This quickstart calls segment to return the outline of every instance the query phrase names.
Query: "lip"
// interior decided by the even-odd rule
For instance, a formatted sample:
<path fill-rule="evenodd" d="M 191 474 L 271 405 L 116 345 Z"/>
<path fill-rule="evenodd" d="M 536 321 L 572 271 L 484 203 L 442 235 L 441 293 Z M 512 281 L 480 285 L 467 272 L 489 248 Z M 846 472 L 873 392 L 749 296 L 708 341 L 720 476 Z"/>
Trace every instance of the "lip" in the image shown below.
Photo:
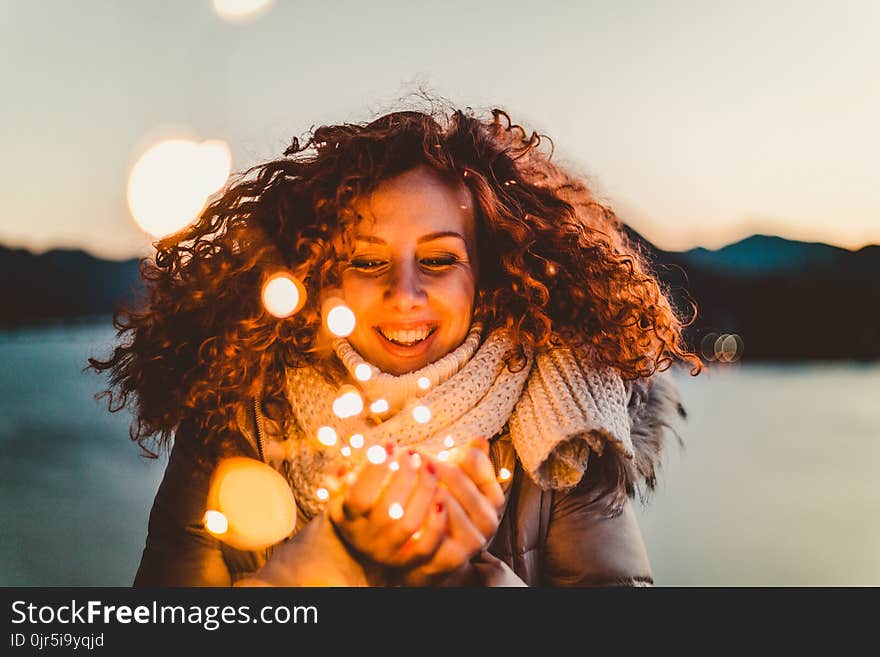
<path fill-rule="evenodd" d="M 386 322 L 379 325 L 385 330 L 391 331 L 400 330 L 414 330 L 421 327 L 426 326 L 430 329 L 438 327 L 440 325 L 435 321 L 411 321 L 409 322 L 400 322 L 396 323 Z"/>
<path fill-rule="evenodd" d="M 430 348 L 439 332 L 439 328 L 433 331 L 426 339 L 421 342 L 409 347 L 399 345 L 392 342 L 382 335 L 378 328 L 374 328 L 373 330 L 383 348 L 392 355 L 398 358 L 407 359 L 415 359 L 425 355 Z M 399 330 L 407 330 L 401 325 L 382 325 L 388 328 L 393 326 Z M 421 323 L 409 324 L 410 328 L 426 325 L 422 321 Z"/>

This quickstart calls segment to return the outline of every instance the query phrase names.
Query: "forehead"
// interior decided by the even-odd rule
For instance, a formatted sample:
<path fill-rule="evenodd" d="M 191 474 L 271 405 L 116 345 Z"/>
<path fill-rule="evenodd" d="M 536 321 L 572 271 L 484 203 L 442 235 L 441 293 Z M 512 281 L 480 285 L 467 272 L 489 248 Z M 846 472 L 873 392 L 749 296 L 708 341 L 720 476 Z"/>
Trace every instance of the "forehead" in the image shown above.
<path fill-rule="evenodd" d="M 457 232 L 472 240 L 475 233 L 475 221 L 473 204 L 470 192 L 463 184 L 447 181 L 427 167 L 419 167 L 380 184 L 369 197 L 359 199 L 352 205 L 363 220 L 358 224 L 357 233 L 379 237 L 390 243 L 436 232 L 447 231 Z"/>

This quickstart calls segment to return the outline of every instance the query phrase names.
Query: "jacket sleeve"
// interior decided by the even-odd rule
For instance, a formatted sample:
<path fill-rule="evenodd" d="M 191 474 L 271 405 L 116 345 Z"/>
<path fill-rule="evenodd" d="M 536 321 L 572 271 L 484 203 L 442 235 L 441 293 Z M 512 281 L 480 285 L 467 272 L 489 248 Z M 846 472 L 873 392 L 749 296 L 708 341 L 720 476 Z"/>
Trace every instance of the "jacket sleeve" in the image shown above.
<path fill-rule="evenodd" d="M 211 472 L 198 464 L 192 446 L 176 438 L 168 465 L 154 501 L 150 515 L 146 544 L 134 582 L 135 587 L 152 586 L 231 586 L 231 577 L 223 555 L 221 543 L 207 532 L 203 525 L 203 519 L 210 481 Z"/>
<path fill-rule="evenodd" d="M 589 484 L 588 476 L 576 487 L 567 493 L 554 493 L 543 558 L 542 586 L 649 586 L 653 584 L 653 577 L 642 536 L 629 499 L 614 515 L 609 515 L 603 496 L 597 495 Z"/>

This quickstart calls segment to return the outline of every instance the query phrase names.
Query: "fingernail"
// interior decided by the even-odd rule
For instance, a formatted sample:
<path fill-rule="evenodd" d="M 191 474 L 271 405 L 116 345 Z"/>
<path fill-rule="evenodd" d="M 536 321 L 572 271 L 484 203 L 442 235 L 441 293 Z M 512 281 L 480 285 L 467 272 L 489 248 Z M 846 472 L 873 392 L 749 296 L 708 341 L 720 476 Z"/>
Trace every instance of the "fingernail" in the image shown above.
<path fill-rule="evenodd" d="M 435 512 L 440 513 L 442 512 L 444 508 L 444 504 L 442 502 L 438 502 L 435 506 Z"/>
<path fill-rule="evenodd" d="M 344 465 L 340 465 L 336 472 L 336 476 L 338 477 L 342 477 L 345 473 L 347 469 L 348 468 Z"/>
<path fill-rule="evenodd" d="M 386 442 L 384 446 L 387 454 L 391 456 L 394 450 L 394 447 L 392 443 L 388 442 Z"/>
<path fill-rule="evenodd" d="M 410 462 L 412 469 L 416 470 L 420 467 L 421 463 L 421 456 L 417 453 L 413 453 L 410 457 Z"/>
<path fill-rule="evenodd" d="M 435 475 L 436 473 L 436 467 L 433 461 L 429 461 L 426 466 L 426 469 L 430 474 Z"/>

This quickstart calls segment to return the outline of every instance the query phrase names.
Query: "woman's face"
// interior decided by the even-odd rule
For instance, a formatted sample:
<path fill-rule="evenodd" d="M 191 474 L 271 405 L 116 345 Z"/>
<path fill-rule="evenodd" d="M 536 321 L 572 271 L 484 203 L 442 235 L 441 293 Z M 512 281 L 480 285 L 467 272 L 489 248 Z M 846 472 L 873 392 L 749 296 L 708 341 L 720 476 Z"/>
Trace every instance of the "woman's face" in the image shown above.
<path fill-rule="evenodd" d="M 388 373 L 399 375 L 419 369 L 441 358 L 462 343 L 470 328 L 477 278 L 475 217 L 471 195 L 465 187 L 445 181 L 427 167 L 418 167 L 382 183 L 370 196 L 358 200 L 353 207 L 362 218 L 355 230 L 354 252 L 342 275 L 342 291 L 347 304 L 355 314 L 358 323 L 348 340 L 366 360 Z"/>

